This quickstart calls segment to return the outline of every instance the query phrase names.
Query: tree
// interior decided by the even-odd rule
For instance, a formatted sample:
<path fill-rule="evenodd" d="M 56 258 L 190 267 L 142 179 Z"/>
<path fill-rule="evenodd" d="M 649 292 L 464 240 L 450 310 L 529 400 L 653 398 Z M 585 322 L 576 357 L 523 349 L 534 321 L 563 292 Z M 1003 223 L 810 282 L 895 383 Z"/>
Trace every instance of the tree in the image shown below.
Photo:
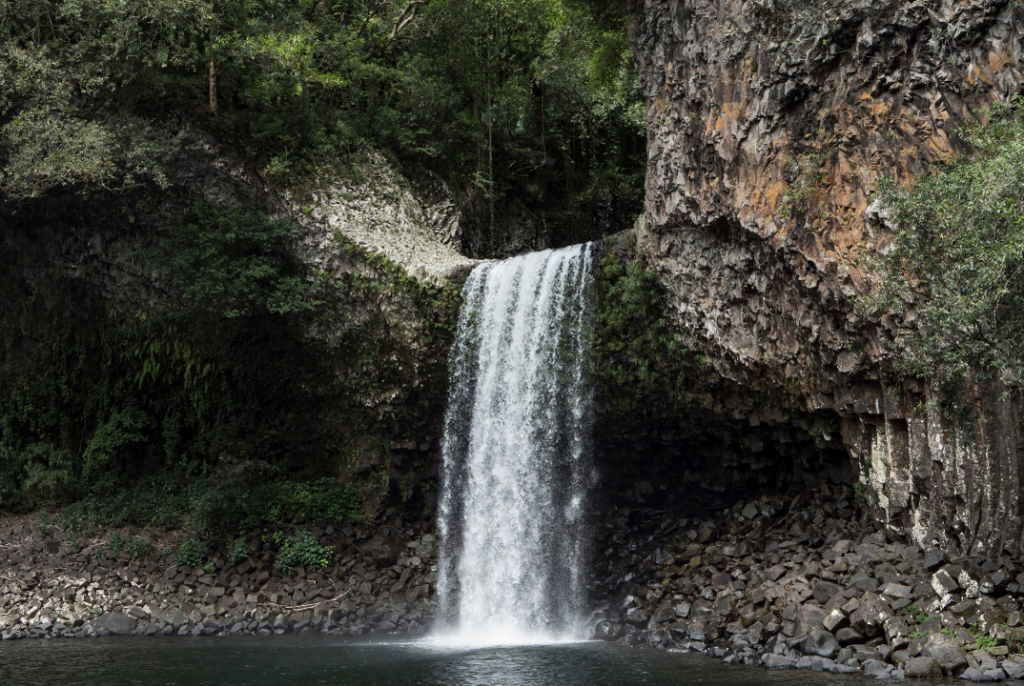
<path fill-rule="evenodd" d="M 896 366 L 901 372 L 937 383 L 953 395 L 971 375 L 998 376 L 1011 387 L 1020 388 L 1024 378 L 1024 100 L 1019 95 L 1010 103 L 994 103 L 986 124 L 965 128 L 961 133 L 971 150 L 944 168 L 940 168 L 904 189 L 887 180 L 881 183 L 882 203 L 891 210 L 896 229 L 890 246 L 881 263 L 884 279 L 878 294 L 868 301 L 871 306 L 902 315 L 906 325 L 896 342 Z"/>

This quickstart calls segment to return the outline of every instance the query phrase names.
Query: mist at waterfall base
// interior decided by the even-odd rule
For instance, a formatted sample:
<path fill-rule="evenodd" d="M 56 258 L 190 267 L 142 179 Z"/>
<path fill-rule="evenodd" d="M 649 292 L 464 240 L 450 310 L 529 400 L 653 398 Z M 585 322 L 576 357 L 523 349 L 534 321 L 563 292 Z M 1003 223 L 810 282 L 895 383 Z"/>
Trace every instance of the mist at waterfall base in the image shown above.
<path fill-rule="evenodd" d="M 438 584 L 439 614 L 432 640 L 451 645 L 521 645 L 579 640 L 584 634 L 585 571 L 587 566 L 586 497 L 594 475 L 588 457 L 592 394 L 587 372 L 594 294 L 592 244 L 534 253 L 474 268 L 463 289 L 464 300 L 450 362 L 450 391 L 443 436 L 443 482 L 438 524 L 442 545 Z"/>

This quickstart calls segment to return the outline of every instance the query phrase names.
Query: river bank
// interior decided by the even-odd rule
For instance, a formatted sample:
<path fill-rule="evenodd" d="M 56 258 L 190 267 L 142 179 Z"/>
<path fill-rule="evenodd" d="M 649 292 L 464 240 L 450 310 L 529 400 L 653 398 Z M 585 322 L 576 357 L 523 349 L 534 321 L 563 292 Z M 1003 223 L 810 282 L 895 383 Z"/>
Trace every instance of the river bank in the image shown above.
<path fill-rule="evenodd" d="M 593 637 L 626 645 L 704 653 L 728 663 L 900 679 L 910 677 L 957 677 L 982 681 L 1024 677 L 1022 610 L 1024 571 L 1011 560 L 984 560 L 937 548 L 927 550 L 888 538 L 861 517 L 851 489 L 836 487 L 831 494 L 793 498 L 768 497 L 701 514 L 611 506 L 597 528 L 594 593 L 599 604 Z M 326 569 L 284 572 L 276 562 L 272 535 L 253 530 L 248 538 L 256 553 L 238 564 L 229 565 L 222 554 L 211 553 L 203 569 L 175 563 L 186 535 L 178 530 L 152 537 L 153 554 L 136 559 L 122 543 L 136 533 L 130 530 L 87 541 L 67 541 L 55 526 L 40 526 L 36 517 L 9 517 L 0 524 L 0 636 L 3 640 L 118 635 L 271 635 L 320 633 L 335 636 L 399 634 L 418 635 L 430 628 L 436 607 L 437 541 L 431 522 L 348 523 L 340 525 L 296 520 L 286 532 L 304 531 L 335 551 Z"/>
<path fill-rule="evenodd" d="M 706 653 L 724 661 L 780 669 L 799 668 L 842 674 L 861 673 L 884 679 L 946 676 L 981 681 L 1024 678 L 1024 657 L 1018 654 L 1024 641 L 1020 600 L 1024 592 L 1024 569 L 1010 560 L 981 558 L 942 548 L 925 549 L 893 539 L 859 515 L 853 490 L 839 485 L 830 492 L 793 498 L 767 497 L 697 516 L 630 508 L 611 508 L 599 530 L 598 594 L 605 601 L 594 634 L 604 640 Z"/>
<path fill-rule="evenodd" d="M 275 563 L 274 532 L 251 531 L 247 543 L 253 554 L 231 565 L 224 554 L 212 553 L 197 567 L 177 563 L 188 540 L 186 532 L 172 531 L 143 538 L 132 530 L 107 532 L 101 537 L 80 541 L 69 540 L 57 525 L 40 524 L 34 516 L 7 517 L 0 526 L 0 636 L 4 640 L 24 638 L 87 637 L 113 635 L 263 635 L 322 632 L 337 635 L 402 632 L 416 634 L 432 621 L 436 602 L 437 544 L 431 523 L 406 523 L 394 518 L 382 524 L 306 522 L 299 518 L 289 527 L 281 527 L 281 534 L 308 531 L 318 545 L 333 548 L 326 567 L 315 571 L 296 566 L 290 575 Z M 138 540 L 145 540 L 150 555 L 133 555 Z"/>

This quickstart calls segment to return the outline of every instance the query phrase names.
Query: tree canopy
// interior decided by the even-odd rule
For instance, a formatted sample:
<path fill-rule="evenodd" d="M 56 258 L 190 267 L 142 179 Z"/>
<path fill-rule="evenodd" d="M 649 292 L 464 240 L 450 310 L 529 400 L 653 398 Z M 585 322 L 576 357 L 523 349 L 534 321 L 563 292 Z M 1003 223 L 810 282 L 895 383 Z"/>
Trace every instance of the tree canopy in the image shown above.
<path fill-rule="evenodd" d="M 198 118 L 244 149 L 271 180 L 286 186 L 325 164 L 370 146 L 406 169 L 429 169 L 441 175 L 493 229 L 495 213 L 508 198 L 562 212 L 609 197 L 624 223 L 639 210 L 644 159 L 642 108 L 625 36 L 624 15 L 571 0 L 13 0 L 0 7 L 0 199 L 14 205 L 60 187 L 118 190 L 144 183 L 166 184 L 165 167 L 175 145 L 164 123 L 171 117 Z"/>

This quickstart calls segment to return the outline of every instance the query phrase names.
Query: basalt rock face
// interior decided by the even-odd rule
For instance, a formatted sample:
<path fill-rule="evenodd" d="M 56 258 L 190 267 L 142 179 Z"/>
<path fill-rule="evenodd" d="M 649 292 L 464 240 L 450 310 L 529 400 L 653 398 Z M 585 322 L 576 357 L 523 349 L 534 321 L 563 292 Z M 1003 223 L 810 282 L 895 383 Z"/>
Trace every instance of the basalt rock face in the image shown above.
<path fill-rule="evenodd" d="M 948 161 L 963 148 L 955 132 L 996 101 L 1009 99 L 1021 89 L 1023 14 L 1010 3 L 998 0 L 893 2 L 869 0 L 848 3 L 782 0 L 635 0 L 631 41 L 647 104 L 649 134 L 646 214 L 637 229 L 639 247 L 670 292 L 673 313 L 697 345 L 711 352 L 722 374 L 752 387 L 785 389 L 789 414 L 835 412 L 853 464 L 878 497 L 876 513 L 893 534 L 924 544 L 934 542 L 974 551 L 1021 553 L 1020 488 L 1022 441 L 1015 419 L 1020 404 L 1007 400 L 997 387 L 976 390 L 982 420 L 969 430 L 951 424 L 938 412 L 919 409 L 935 395 L 926 387 L 909 384 L 897 393 L 888 370 L 887 341 L 906 323 L 888 319 L 865 321 L 855 313 L 854 298 L 871 287 L 873 278 L 864 260 L 886 245 L 886 217 L 873 196 L 881 176 L 904 182 Z"/>

